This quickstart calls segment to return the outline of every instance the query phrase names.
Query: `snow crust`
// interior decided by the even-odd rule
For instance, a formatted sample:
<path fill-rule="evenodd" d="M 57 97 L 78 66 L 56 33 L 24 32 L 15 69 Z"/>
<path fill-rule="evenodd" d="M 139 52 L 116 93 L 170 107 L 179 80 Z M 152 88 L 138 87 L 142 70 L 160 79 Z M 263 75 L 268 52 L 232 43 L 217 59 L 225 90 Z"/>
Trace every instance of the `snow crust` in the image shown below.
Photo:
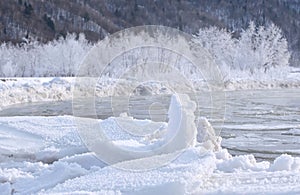
<path fill-rule="evenodd" d="M 97 193 L 102 194 L 143 194 L 162 193 L 166 194 L 213 193 L 255 193 L 258 189 L 265 193 L 284 192 L 296 193 L 300 186 L 300 158 L 284 154 L 278 157 L 271 163 L 265 161 L 259 162 L 251 155 L 231 156 L 226 149 L 220 149 L 206 148 L 200 143 L 187 148 L 178 158 L 162 167 L 151 170 L 138 172 L 119 169 L 114 166 L 108 166 L 85 148 L 77 132 L 73 117 L 69 116 L 47 117 L 4 117 L 0 118 L 0 149 L 1 153 L 0 160 L 0 189 L 4 194 L 17 193 L 25 194 L 34 193 L 46 194 L 50 193 L 79 194 Z M 127 144 L 129 137 L 123 133 L 118 134 L 118 130 L 113 117 L 99 122 L 107 127 L 113 128 L 118 141 Z M 130 146 L 139 147 L 138 142 L 132 141 Z M 246 184 L 254 187 L 241 191 Z M 30 141 L 21 143 L 17 141 L 25 138 Z M 290 190 L 283 187 L 287 185 L 291 186 Z M 147 161 L 153 164 L 151 156 Z M 132 122 L 137 121 L 132 118 Z M 7 134 L 8 130 L 12 133 Z M 202 141 L 198 138 L 197 142 Z M 265 183 L 265 188 L 262 187 Z"/>

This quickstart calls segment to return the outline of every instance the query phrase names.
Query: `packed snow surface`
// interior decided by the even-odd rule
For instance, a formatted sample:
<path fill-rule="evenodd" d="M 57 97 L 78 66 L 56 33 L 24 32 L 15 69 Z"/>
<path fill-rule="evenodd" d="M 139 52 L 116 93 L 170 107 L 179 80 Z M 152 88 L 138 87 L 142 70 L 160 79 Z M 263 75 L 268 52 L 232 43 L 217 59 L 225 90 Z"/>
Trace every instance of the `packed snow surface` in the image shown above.
<path fill-rule="evenodd" d="M 292 193 L 296 194 L 300 192 L 300 158 L 284 154 L 277 158 L 271 163 L 265 161 L 259 162 L 251 155 L 231 156 L 226 149 L 219 149 L 215 151 L 206 148 L 200 143 L 183 150 L 179 157 L 164 166 L 144 171 L 131 171 L 117 168 L 113 165 L 108 165 L 98 159 L 94 153 L 88 151 L 82 142 L 76 128 L 73 116 L 39 117 L 0 117 L 0 149 L 1 153 L 0 160 L 0 188 L 1 194 L 27 194 L 34 193 L 47 194 L 51 193 L 78 194 L 94 193 L 105 194 L 195 194 L 207 193 L 211 194 L 252 193 Z M 115 123 L 115 117 L 103 121 L 99 120 L 100 125 L 113 130 L 117 142 L 131 146 L 139 147 L 143 140 L 130 141 L 129 135 L 123 132 Z M 140 121 L 132 119 L 132 123 Z M 151 162 L 151 157 L 147 159 Z"/>
<path fill-rule="evenodd" d="M 134 159 L 113 164 L 108 164 L 93 152 L 89 151 L 79 134 L 75 116 L 62 116 L 44 117 L 40 116 L 0 117 L 0 194 L 123 194 L 127 195 L 136 194 L 272 194 L 300 194 L 300 158 L 285 154 L 280 155 L 273 162 L 265 161 L 257 161 L 253 155 L 241 155 L 233 156 L 225 149 L 220 146 L 221 138 L 215 135 L 211 126 L 206 118 L 199 118 L 200 122 L 197 127 L 186 123 L 184 127 L 194 129 L 187 137 L 194 136 L 196 140 L 192 141 L 190 145 L 183 143 L 184 148 L 179 149 L 180 153 L 177 157 L 164 165 L 151 169 L 139 171 L 120 169 L 130 163 L 140 164 L 140 159 Z M 110 117 L 104 120 L 88 119 L 97 122 L 116 146 L 129 150 L 144 151 L 161 139 L 168 138 L 172 123 L 155 122 L 150 120 L 139 120 L 123 115 L 119 117 Z M 1 108 L 14 103 L 19 103 L 50 100 L 63 100 L 72 98 L 72 78 L 30 78 L 26 79 L 6 79 L 0 82 L 1 97 L 0 102 Z M 149 124 L 157 129 L 153 134 L 142 138 L 131 134 L 123 130 L 117 123 L 121 121 L 132 125 L 141 126 Z M 298 136 L 300 128 L 293 126 L 284 126 L 277 125 L 276 128 L 284 134 Z M 177 151 L 168 152 L 146 157 L 143 162 L 155 163 L 156 159 L 165 157 Z M 174 103 L 168 116 L 179 117 L 178 109 L 182 109 L 182 105 Z M 253 124 L 253 126 L 242 125 L 238 128 L 267 130 L 268 126 L 260 126 Z M 234 130 L 234 126 L 227 125 L 223 127 Z M 189 116 L 189 112 L 185 112 L 186 116 Z M 178 121 L 174 120 L 173 126 Z"/>

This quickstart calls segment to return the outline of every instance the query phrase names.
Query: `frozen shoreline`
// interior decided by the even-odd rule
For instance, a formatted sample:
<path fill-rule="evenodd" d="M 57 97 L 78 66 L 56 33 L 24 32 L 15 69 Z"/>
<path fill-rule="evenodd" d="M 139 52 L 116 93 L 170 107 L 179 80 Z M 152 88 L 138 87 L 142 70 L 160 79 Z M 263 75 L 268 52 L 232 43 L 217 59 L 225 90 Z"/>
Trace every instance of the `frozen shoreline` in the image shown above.
<path fill-rule="evenodd" d="M 45 101 L 52 101 L 71 100 L 73 95 L 72 88 L 76 77 L 37 77 L 35 78 L 0 78 L 0 109 L 6 106 L 19 103 L 25 103 Z M 300 73 L 293 73 L 293 75 L 286 80 L 260 81 L 245 79 L 238 79 L 224 82 L 224 91 L 263 89 L 273 89 L 300 88 Z M 162 84 L 156 83 L 150 83 L 146 86 L 139 86 L 137 90 L 138 95 L 165 94 L 172 94 L 171 90 L 167 88 Z M 102 96 L 106 96 L 112 93 L 113 85 L 117 82 L 114 80 L 108 80 L 106 84 L 97 86 L 96 95 Z M 121 87 L 119 91 L 116 92 L 116 95 L 123 95 L 128 91 L 130 87 L 135 86 L 135 83 L 126 82 L 122 81 L 118 81 Z M 205 91 L 209 89 L 203 81 L 196 81 L 192 84 L 195 85 L 190 90 L 200 91 L 203 90 Z M 183 91 L 188 88 L 187 86 L 181 87 L 174 83 L 176 90 Z"/>

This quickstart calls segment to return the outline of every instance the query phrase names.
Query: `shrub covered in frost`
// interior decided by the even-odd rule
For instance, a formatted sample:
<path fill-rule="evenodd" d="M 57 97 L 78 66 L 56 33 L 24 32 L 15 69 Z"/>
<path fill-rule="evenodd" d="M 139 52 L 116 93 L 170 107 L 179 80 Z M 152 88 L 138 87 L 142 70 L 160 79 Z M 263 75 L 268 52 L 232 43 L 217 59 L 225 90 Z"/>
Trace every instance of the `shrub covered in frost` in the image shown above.
<path fill-rule="evenodd" d="M 239 38 L 234 38 L 232 32 L 225 29 L 219 29 L 216 27 L 212 27 L 201 29 L 199 31 L 194 37 L 194 41 L 200 44 L 210 52 L 215 60 L 216 64 L 220 67 L 225 77 L 229 78 L 244 77 L 252 77 L 258 74 L 259 78 L 264 77 L 264 74 L 271 75 L 276 74 L 277 78 L 279 73 L 281 73 L 289 64 L 290 52 L 289 54 L 287 41 L 284 37 L 280 28 L 273 24 L 268 25 L 267 27 L 263 26 L 257 26 L 251 21 L 248 28 L 242 31 Z M 274 71 L 274 69 L 278 69 L 281 71 Z M 279 76 L 285 76 L 280 74 Z"/>

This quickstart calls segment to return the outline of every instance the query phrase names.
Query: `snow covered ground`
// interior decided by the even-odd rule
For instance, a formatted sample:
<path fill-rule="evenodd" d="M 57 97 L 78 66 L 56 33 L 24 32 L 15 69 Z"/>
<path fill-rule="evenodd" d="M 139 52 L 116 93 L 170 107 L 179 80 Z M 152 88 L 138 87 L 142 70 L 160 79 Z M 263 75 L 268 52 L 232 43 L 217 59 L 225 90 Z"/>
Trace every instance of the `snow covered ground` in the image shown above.
<path fill-rule="evenodd" d="M 0 117 L 0 194 L 114 194 L 231 194 L 300 194 L 300 158 L 285 154 L 278 157 L 273 161 L 257 161 L 253 155 L 242 155 L 232 156 L 225 148 L 212 149 L 200 143 L 193 145 L 182 151 L 180 156 L 164 166 L 145 171 L 131 171 L 118 168 L 129 162 L 120 162 L 116 165 L 109 165 L 98 159 L 96 155 L 88 150 L 79 135 L 75 119 L 72 115 L 46 117 L 42 116 L 26 116 Z M 71 99 L 73 78 L 8 78 L 0 80 L 0 108 L 17 103 L 62 100 Z M 112 117 L 104 120 L 97 120 L 118 145 L 129 149 L 145 147 L 145 140 L 134 140 L 127 134 L 122 132 L 120 128 L 116 123 L 116 118 Z M 286 81 L 287 86 L 281 82 L 277 84 L 261 84 L 264 82 L 257 82 L 251 87 L 274 88 L 299 87 L 298 73 L 294 73 L 290 80 Z M 292 125 L 283 127 L 288 129 L 281 134 L 299 136 L 299 129 Z M 228 90 L 243 88 L 249 88 L 249 85 L 239 85 L 233 84 Z M 251 127 L 263 131 L 269 127 L 260 124 L 256 127 L 254 123 Z M 152 121 L 142 121 L 125 118 L 130 123 L 148 123 Z M 146 158 L 151 164 L 157 156 Z M 224 128 L 235 130 L 235 126 L 228 125 Z M 246 125 L 241 125 L 237 128 L 250 128 Z M 139 163 L 138 159 L 130 161 L 132 163 Z M 283 128 L 279 125 L 275 125 L 278 130 Z M 247 112 L 243 110 L 239 112 Z"/>
<path fill-rule="evenodd" d="M 46 194 L 50 193 L 77 194 L 86 194 L 91 193 L 108 194 L 220 194 L 245 193 L 249 194 L 264 193 L 271 194 L 275 193 L 296 194 L 300 193 L 300 158 L 287 155 L 282 155 L 273 162 L 257 162 L 252 155 L 243 155 L 232 157 L 225 148 L 217 151 L 208 150 L 200 145 L 188 148 L 175 160 L 163 167 L 147 171 L 129 171 L 107 165 L 97 158 L 94 153 L 88 151 L 82 142 L 77 132 L 73 116 L 58 116 L 54 117 L 0 117 L 0 149 L 1 153 L 0 160 L 0 194 L 24 194 L 35 193 Z M 120 132 L 114 122 L 113 118 L 102 120 L 100 124 L 107 127 L 114 128 L 114 132 Z M 128 141 L 127 135 L 120 133 L 116 133 L 117 141 Z"/>

